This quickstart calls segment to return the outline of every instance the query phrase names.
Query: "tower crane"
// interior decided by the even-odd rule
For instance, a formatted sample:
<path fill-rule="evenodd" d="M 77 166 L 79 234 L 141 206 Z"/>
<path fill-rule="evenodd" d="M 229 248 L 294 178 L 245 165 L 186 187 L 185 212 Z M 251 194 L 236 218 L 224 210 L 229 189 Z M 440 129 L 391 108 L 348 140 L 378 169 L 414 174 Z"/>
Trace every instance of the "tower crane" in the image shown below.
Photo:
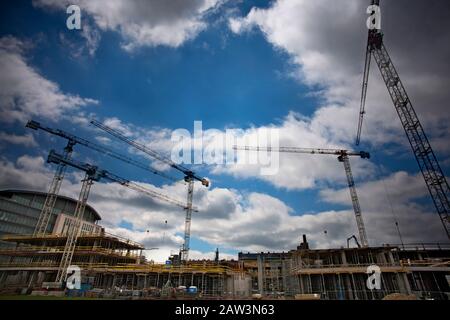
<path fill-rule="evenodd" d="M 186 204 L 161 193 L 155 191 L 144 187 L 114 174 L 110 172 L 89 164 L 70 159 L 51 150 L 48 157 L 47 162 L 59 165 L 70 166 L 85 172 L 85 176 L 82 182 L 82 186 L 77 203 L 74 215 L 75 223 L 71 224 L 68 229 L 66 242 L 55 282 L 60 283 L 66 280 L 67 274 L 67 268 L 70 266 L 76 245 L 77 239 L 81 233 L 82 221 L 89 194 L 92 185 L 94 181 L 99 181 L 103 179 L 114 182 L 131 189 L 145 194 L 149 196 L 173 204 L 186 210 Z"/>
<path fill-rule="evenodd" d="M 55 129 L 41 125 L 39 122 L 31 120 L 26 125 L 26 127 L 35 130 L 41 130 L 56 136 L 62 137 L 68 141 L 67 145 L 64 150 L 64 157 L 70 159 L 73 150 L 73 146 L 77 144 L 82 145 L 103 154 L 130 164 L 175 182 L 178 180 L 162 172 L 152 169 L 147 165 L 102 146 L 59 129 Z M 61 161 L 58 165 L 48 193 L 42 209 L 36 226 L 34 232 L 34 237 L 45 233 L 48 227 L 48 224 L 64 177 L 65 169 L 65 164 Z"/>
<path fill-rule="evenodd" d="M 450 239 L 450 223 L 449 219 L 450 205 L 450 190 L 449 185 L 430 144 L 428 139 L 403 85 L 385 46 L 383 41 L 384 35 L 380 29 L 373 28 L 368 30 L 368 37 L 366 49 L 365 66 L 363 78 L 362 90 L 358 125 L 356 141 L 356 145 L 359 145 L 361 136 L 362 125 L 365 112 L 365 105 L 371 58 L 373 57 L 380 71 L 392 101 L 400 120 L 426 184 L 438 214 L 444 227 L 446 234 Z M 372 0 L 371 5 L 379 8 L 379 0 Z"/>
<path fill-rule="evenodd" d="M 353 177 L 349 160 L 349 156 L 358 156 L 364 159 L 370 159 L 370 154 L 363 151 L 358 152 L 345 150 L 335 149 L 300 148 L 294 147 L 281 147 L 277 148 L 267 147 L 239 146 L 233 146 L 233 149 L 237 150 L 254 151 L 279 152 L 290 153 L 316 154 L 331 155 L 336 155 L 339 162 L 343 163 L 346 174 L 349 189 L 354 211 L 359 234 L 360 239 L 362 246 L 367 247 L 368 245 L 368 241 L 364 224 L 361 212 L 361 208 L 359 202 Z"/>
<path fill-rule="evenodd" d="M 192 211 L 194 180 L 200 181 L 204 187 L 209 187 L 210 182 L 205 178 L 199 176 L 189 169 L 181 165 L 177 164 L 168 158 L 149 148 L 144 145 L 133 140 L 127 137 L 120 132 L 96 120 L 91 120 L 90 123 L 109 134 L 143 152 L 151 157 L 168 165 L 184 174 L 184 179 L 187 183 L 187 204 L 185 222 L 184 243 L 181 252 L 183 262 L 188 260 L 190 245 L 190 234 Z"/>

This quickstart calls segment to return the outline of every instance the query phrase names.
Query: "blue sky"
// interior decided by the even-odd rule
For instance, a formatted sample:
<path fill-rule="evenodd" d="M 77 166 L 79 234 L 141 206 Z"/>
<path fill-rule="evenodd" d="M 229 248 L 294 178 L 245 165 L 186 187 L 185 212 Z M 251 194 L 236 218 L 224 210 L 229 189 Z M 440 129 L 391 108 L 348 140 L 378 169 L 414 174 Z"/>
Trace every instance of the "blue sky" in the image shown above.
<path fill-rule="evenodd" d="M 334 24 L 326 17 L 336 9 L 323 10 L 296 0 L 300 21 L 303 17 L 306 25 L 299 24 L 297 32 L 290 29 L 289 5 L 284 1 L 220 1 L 204 10 L 193 5 L 182 13 L 160 9 L 169 18 L 159 17 L 153 25 L 152 18 L 131 10 L 126 19 L 97 9 L 80 0 L 84 30 L 68 30 L 65 25 L 67 15 L 62 4 L 55 1 L 21 1 L 7 4 L 3 9 L 0 24 L 0 39 L 13 38 L 21 43 L 13 54 L 23 59 L 29 69 L 58 86 L 58 94 L 92 100 L 71 106 L 59 115 L 51 116 L 30 111 L 19 95 L 28 91 L 15 93 L 16 105 L 5 110 L 21 109 L 21 119 L 3 119 L 2 132 L 7 136 L 26 136 L 31 132 L 23 126 L 24 120 L 32 118 L 52 127 L 60 128 L 97 142 L 101 135 L 85 122 L 92 117 L 102 121 L 115 118 L 138 139 L 148 142 L 162 152 L 171 151 L 162 147 L 169 139 L 171 130 L 184 128 L 192 132 L 195 120 L 202 120 L 204 129 L 240 128 L 247 130 L 268 126 L 280 128 L 284 137 L 280 140 L 292 146 L 356 148 L 352 140 L 356 130 L 357 104 L 363 61 L 365 35 L 363 6 L 352 1 L 348 11 Z M 198 224 L 203 230 L 198 235 L 194 220 L 191 248 L 206 255 L 217 247 L 222 247 L 225 253 L 234 254 L 240 250 L 274 249 L 289 250 L 301 238 L 301 232 L 311 233 L 312 241 L 319 246 L 335 246 L 343 243 L 349 232 L 355 232 L 351 208 L 342 163 L 306 155 L 296 157 L 281 155 L 281 165 L 290 168 L 280 172 L 278 177 L 264 178 L 254 174 L 226 168 L 219 174 L 205 166 L 195 166 L 196 172 L 213 180 L 212 192 L 222 192 L 237 206 L 208 233 L 208 219 Z M 433 207 L 381 80 L 378 70 L 373 65 L 368 100 L 369 110 L 361 148 L 372 153 L 372 160 L 351 159 L 355 166 L 355 180 L 368 190 L 361 200 L 373 216 L 383 211 L 383 222 L 390 226 L 385 233 L 373 227 L 371 241 L 377 243 L 398 241 L 397 235 L 392 233 L 393 217 L 385 201 L 391 193 L 397 215 L 404 216 L 411 210 L 423 221 L 433 221 L 426 239 L 439 240 L 434 231 L 439 229 L 438 216 L 432 216 Z M 126 206 L 110 207 L 101 191 L 92 198 L 93 204 L 118 213 L 114 215 L 99 210 L 109 228 L 151 245 L 166 246 L 158 241 L 162 232 L 172 233 L 174 243 L 160 254 L 175 250 L 182 234 L 183 214 L 164 211 L 157 219 L 162 220 L 166 212 L 172 229 L 163 232 L 159 222 L 146 227 L 138 221 L 144 209 L 151 216 L 151 208 L 133 207 L 133 199 Z M 214 236 L 214 229 L 248 211 L 258 211 L 251 194 L 264 195 L 271 204 L 263 207 L 284 211 L 289 216 L 303 216 L 302 225 L 290 228 L 289 222 L 280 222 L 280 243 L 260 241 L 247 230 L 228 243 L 224 236 Z M 40 133 L 33 133 L 35 142 L 12 142 L 13 138 L 3 139 L 1 151 L 5 168 L 9 164 L 21 168 L 17 159 L 27 155 L 37 166 L 51 148 L 61 150 L 65 142 Z M 153 185 L 177 198 L 183 197 L 182 189 L 170 190 L 169 182 L 77 146 L 76 157 L 81 160 L 93 162 L 129 179 Z M 191 32 L 178 43 L 165 42 L 164 37 L 133 37 L 126 25 L 134 23 L 144 29 L 158 28 L 158 19 L 163 27 L 186 20 L 203 23 L 203 28 Z M 448 131 L 437 115 L 440 109 L 420 109 L 433 139 L 439 143 L 438 154 L 447 173 L 450 165 L 448 148 L 445 143 Z M 408 67 L 407 53 L 399 42 L 393 48 L 393 57 L 398 59 L 401 70 L 405 70 L 405 83 L 415 75 Z M 404 217 L 405 233 L 410 241 L 419 240 L 420 226 L 410 226 L 412 217 Z M 144 161 L 149 160 L 133 153 L 117 141 L 106 141 L 108 146 Z M 352 46 L 336 45 L 327 31 L 337 29 L 337 38 L 352 39 Z M 77 176 L 70 176 L 66 192 L 76 197 Z M 51 177 L 51 165 L 25 168 Z M 416 187 L 399 191 L 403 196 L 395 196 L 391 189 L 406 187 L 403 178 Z M 210 207 L 221 197 L 202 194 Z M 410 95 L 420 101 L 426 99 L 428 93 L 417 91 Z M 271 232 L 270 224 L 261 219 L 261 232 Z M 158 235 L 148 240 L 143 232 L 148 228 Z M 329 26 L 313 28 L 316 19 L 324 21 Z M 19 183 L 19 187 L 40 188 L 39 184 Z M 271 21 L 282 21 L 288 25 L 280 30 Z M 329 240 L 319 233 L 324 230 L 333 230 Z M 240 22 L 240 30 L 230 27 L 233 19 Z M 354 33 L 345 34 L 350 23 L 354 23 Z M 330 71 L 320 66 L 338 62 Z M 13 187 L 5 177 L 1 187 Z M 418 71 L 419 79 L 427 79 L 428 74 Z M 316 216 L 317 221 L 309 226 L 309 216 Z M 411 81 L 410 88 L 415 89 L 422 84 Z M 290 40 L 298 32 L 298 42 Z M 127 43 L 133 43 L 133 49 L 126 49 Z M 253 234 L 259 234 L 257 221 Z M 448 81 L 445 75 L 436 82 Z M 304 174 L 310 179 L 303 184 Z M 226 208 L 219 200 L 217 207 Z M 392 29 L 392 37 L 398 37 Z M 299 183 L 285 182 L 290 179 Z"/>

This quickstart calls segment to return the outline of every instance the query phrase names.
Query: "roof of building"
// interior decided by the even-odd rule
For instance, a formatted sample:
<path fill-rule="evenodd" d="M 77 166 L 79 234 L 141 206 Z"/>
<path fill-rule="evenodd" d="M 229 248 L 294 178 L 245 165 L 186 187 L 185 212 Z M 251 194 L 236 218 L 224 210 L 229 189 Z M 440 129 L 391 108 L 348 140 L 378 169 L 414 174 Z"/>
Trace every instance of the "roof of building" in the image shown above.
<path fill-rule="evenodd" d="M 109 243 L 111 248 L 117 249 L 138 250 L 146 249 L 143 244 L 111 234 L 104 232 L 97 234 L 82 234 L 77 239 L 77 245 L 82 246 L 86 243 L 92 243 L 97 240 L 101 240 Z M 44 242 L 47 247 L 57 246 L 62 246 L 66 243 L 67 237 L 66 235 L 45 234 L 45 235 L 36 236 L 28 235 L 6 235 L 1 237 L 1 240 L 8 242 L 12 242 L 24 244 L 36 245 L 41 247 Z"/>
<path fill-rule="evenodd" d="M 11 189 L 7 189 L 5 190 L 0 190 L 0 197 L 1 195 L 14 194 L 26 194 L 39 195 L 44 197 L 48 196 L 46 192 L 35 191 L 27 190 Z M 88 204 L 85 206 L 91 211 L 92 211 L 96 218 L 96 220 L 101 220 L 101 216 L 99 214 L 93 207 Z M 60 195 L 58 195 L 58 199 L 69 201 L 74 203 L 75 205 L 77 202 L 77 200 L 66 196 Z"/>

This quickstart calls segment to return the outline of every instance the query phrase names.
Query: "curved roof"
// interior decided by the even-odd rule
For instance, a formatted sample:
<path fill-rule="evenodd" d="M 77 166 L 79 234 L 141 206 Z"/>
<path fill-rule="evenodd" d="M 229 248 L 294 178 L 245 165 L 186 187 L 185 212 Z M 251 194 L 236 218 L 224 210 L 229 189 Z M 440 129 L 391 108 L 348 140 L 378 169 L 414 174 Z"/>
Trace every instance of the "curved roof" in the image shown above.
<path fill-rule="evenodd" d="M 45 198 L 48 194 L 45 192 L 26 190 L 10 189 L 5 189 L 7 190 L 0 190 L 0 195 L 9 193 L 12 194 L 29 194 L 42 196 Z M 101 220 L 101 218 L 99 214 L 93 207 L 88 204 L 85 206 L 91 211 L 92 211 L 96 218 L 96 220 Z M 66 196 L 60 195 L 58 195 L 58 199 L 65 200 L 71 202 L 73 202 L 76 206 L 77 200 Z"/>

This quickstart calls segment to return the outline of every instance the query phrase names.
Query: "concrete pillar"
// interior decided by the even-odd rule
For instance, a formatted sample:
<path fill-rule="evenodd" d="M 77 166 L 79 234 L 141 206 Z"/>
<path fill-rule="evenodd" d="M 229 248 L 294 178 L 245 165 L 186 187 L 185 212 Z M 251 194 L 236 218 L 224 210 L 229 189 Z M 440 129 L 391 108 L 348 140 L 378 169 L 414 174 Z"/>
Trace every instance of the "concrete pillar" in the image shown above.
<path fill-rule="evenodd" d="M 33 281 L 35 277 L 37 272 L 35 271 L 31 271 L 30 280 L 29 278 L 28 288 L 32 288 L 33 286 Z"/>
<path fill-rule="evenodd" d="M 393 255 L 391 251 L 388 251 L 387 255 L 388 253 L 388 256 L 389 264 L 394 265 L 395 263 L 395 261 Z"/>
<path fill-rule="evenodd" d="M 345 250 L 341 250 L 341 256 L 342 264 L 344 265 L 348 265 L 346 257 Z"/>
<path fill-rule="evenodd" d="M 7 271 L 3 271 L 5 272 L 0 272 L 0 287 L 1 289 L 4 285 L 5 287 L 5 284 L 7 276 Z"/>
<path fill-rule="evenodd" d="M 406 273 L 401 273 L 401 275 L 403 279 L 405 290 L 407 294 L 412 294 L 412 292 L 410 284 Z"/>
<path fill-rule="evenodd" d="M 303 284 L 302 277 L 301 275 L 298 275 L 298 280 L 301 294 L 302 294 L 306 293 L 304 292 L 304 288 Z"/>
<path fill-rule="evenodd" d="M 377 254 L 377 259 L 376 264 L 386 265 L 387 263 L 386 256 L 384 252 L 381 252 Z"/>
<path fill-rule="evenodd" d="M 399 287 L 400 293 L 405 294 L 411 294 L 411 289 L 407 278 L 406 273 L 396 273 L 396 277 Z"/>
<path fill-rule="evenodd" d="M 350 274 L 342 274 L 342 278 L 344 279 L 343 284 L 345 293 L 346 292 L 348 292 L 348 296 L 349 300 L 353 300 L 354 298 L 352 289 L 351 284 L 350 278 Z M 340 251 L 341 255 L 342 265 L 346 266 L 348 263 L 346 257 L 345 250 L 342 250 Z"/>
<path fill-rule="evenodd" d="M 258 290 L 261 295 L 264 295 L 264 278 L 263 280 L 264 273 L 265 269 L 264 271 L 263 257 L 260 255 L 257 256 L 258 275 Z"/>

